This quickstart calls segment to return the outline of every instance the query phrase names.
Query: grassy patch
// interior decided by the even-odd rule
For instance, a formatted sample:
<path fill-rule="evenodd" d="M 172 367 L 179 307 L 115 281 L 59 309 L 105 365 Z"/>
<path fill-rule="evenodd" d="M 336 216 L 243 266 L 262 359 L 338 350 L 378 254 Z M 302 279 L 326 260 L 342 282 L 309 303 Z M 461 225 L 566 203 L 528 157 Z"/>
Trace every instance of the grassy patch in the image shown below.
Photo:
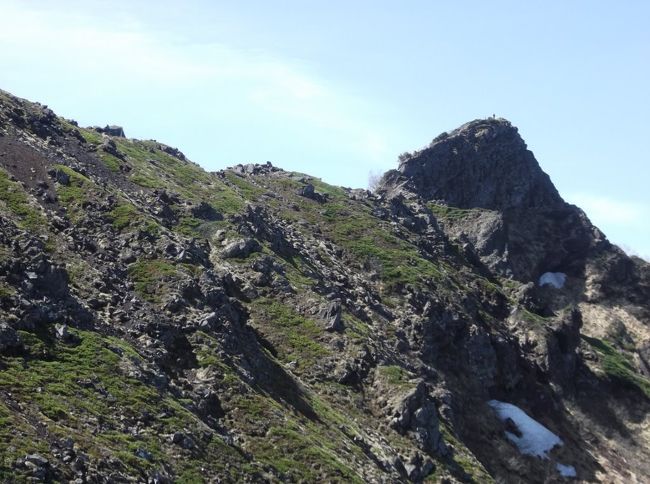
<path fill-rule="evenodd" d="M 188 236 L 195 237 L 201 235 L 200 227 L 205 223 L 201 220 L 191 217 L 187 216 L 183 216 L 179 218 L 179 222 L 174 229 L 175 231 Z"/>
<path fill-rule="evenodd" d="M 281 472 L 289 474 L 298 471 L 301 478 L 314 482 L 318 480 L 319 472 L 315 472 L 310 464 L 318 464 L 321 468 L 325 467 L 325 473 L 332 479 L 337 477 L 346 482 L 362 482 L 358 476 L 336 459 L 336 453 L 331 450 L 319 445 L 307 436 L 298 428 L 277 427 L 271 429 L 268 435 L 272 442 L 283 443 L 290 451 L 285 456 L 276 461 L 277 467 Z"/>
<path fill-rule="evenodd" d="M 128 269 L 129 277 L 133 280 L 135 287 L 135 291 L 144 299 L 151 302 L 160 302 L 169 284 L 180 277 L 179 267 L 167 261 L 161 260 L 144 260 L 133 263 Z"/>
<path fill-rule="evenodd" d="M 287 361 L 296 360 L 300 361 L 300 367 L 309 367 L 316 363 L 319 357 L 329 354 L 329 350 L 317 340 L 323 334 L 323 330 L 313 320 L 306 318 L 299 314 L 288 305 L 278 301 L 266 298 L 257 299 L 252 307 L 256 315 L 256 319 L 266 335 L 278 349 L 278 355 L 281 360 Z"/>
<path fill-rule="evenodd" d="M 139 217 L 139 213 L 135 206 L 129 203 L 121 203 L 108 214 L 112 220 L 112 225 L 118 230 L 122 230 L 133 225 L 135 220 Z"/>
<path fill-rule="evenodd" d="M 137 185 L 147 188 L 160 188 L 164 186 L 164 181 L 157 178 L 144 173 L 136 173 L 130 177 L 130 181 Z"/>
<path fill-rule="evenodd" d="M 198 183 L 209 183 L 210 177 L 201 167 L 188 161 L 180 160 L 166 153 L 160 149 L 159 144 L 153 141 L 145 141 L 121 139 L 115 139 L 119 151 L 125 154 L 133 167 L 133 174 L 129 179 L 140 186 L 152 188 L 175 186 L 183 195 L 190 194 L 194 185 Z"/>
<path fill-rule="evenodd" d="M 474 211 L 471 209 L 464 209 L 441 204 L 430 203 L 427 206 L 436 217 L 441 219 L 448 220 L 461 220 L 465 218 Z"/>
<path fill-rule="evenodd" d="M 232 370 L 226 365 L 225 365 L 219 356 L 219 343 L 214 337 L 202 331 L 197 331 L 190 336 L 190 341 L 194 349 L 199 366 L 204 367 L 217 367 L 226 372 L 231 374 Z"/>
<path fill-rule="evenodd" d="M 224 214 L 236 214 L 242 212 L 245 207 L 245 203 L 242 197 L 230 188 L 222 184 L 220 184 L 211 191 L 209 200 L 214 208 L 218 211 Z"/>
<path fill-rule="evenodd" d="M 18 217 L 17 224 L 23 228 L 32 231 L 39 231 L 46 224 L 45 219 L 40 211 L 29 203 L 28 195 L 19 183 L 11 181 L 8 173 L 4 170 L 0 168 L 0 200 L 11 213 Z"/>
<path fill-rule="evenodd" d="M 119 231 L 124 231 L 128 229 L 139 229 L 153 236 L 157 235 L 161 228 L 155 220 L 146 216 L 132 204 L 126 201 L 120 201 L 116 207 L 108 213 L 108 217 L 111 221 L 114 228 Z"/>
<path fill-rule="evenodd" d="M 250 438 L 247 444 L 247 450 L 252 452 L 258 460 L 271 466 L 282 475 L 284 481 L 293 482 L 344 482 L 359 483 L 363 482 L 357 474 L 338 459 L 340 450 L 336 443 L 344 436 L 336 431 L 328 429 L 323 422 L 319 425 L 306 421 L 301 421 L 291 416 L 287 421 L 271 424 L 264 437 Z M 265 419 L 277 404 L 258 396 L 251 396 L 238 399 L 238 407 L 245 409 L 247 415 Z"/>
<path fill-rule="evenodd" d="M 650 380 L 638 374 L 631 362 L 626 356 L 617 350 L 609 342 L 595 338 L 582 335 L 582 338 L 594 349 L 598 352 L 601 357 L 601 364 L 604 372 L 608 378 L 625 386 L 636 389 L 643 393 L 647 398 L 650 398 Z"/>
<path fill-rule="evenodd" d="M 390 384 L 399 386 L 408 384 L 410 379 L 412 377 L 410 373 L 401 367 L 396 365 L 377 366 L 377 370 L 382 377 Z"/>
<path fill-rule="evenodd" d="M 113 172 L 119 172 L 122 162 L 123 161 L 111 154 L 102 151 L 99 153 L 99 157 L 109 170 Z"/>
<path fill-rule="evenodd" d="M 442 274 L 438 267 L 430 261 L 421 257 L 419 253 L 405 242 L 381 232 L 372 236 L 367 235 L 350 239 L 346 244 L 355 255 L 363 260 L 366 267 L 376 271 L 383 282 L 387 284 L 389 289 L 394 289 L 407 284 L 419 285 L 426 279 L 440 279 Z"/>
<path fill-rule="evenodd" d="M 546 327 L 549 323 L 548 319 L 535 313 L 523 308 L 520 308 L 517 314 L 524 322 L 528 323 L 534 327 L 538 328 L 542 328 Z"/>
<path fill-rule="evenodd" d="M 266 191 L 252 184 L 243 178 L 232 172 L 228 171 L 226 174 L 226 178 L 231 184 L 235 186 L 240 194 L 246 199 L 253 200 L 265 192 Z"/>
<path fill-rule="evenodd" d="M 15 293 L 15 289 L 11 286 L 7 285 L 6 283 L 0 282 L 0 298 L 9 297 L 13 296 Z"/>
<path fill-rule="evenodd" d="M 125 154 L 132 169 L 130 181 L 144 188 L 162 188 L 179 193 L 182 197 L 196 202 L 203 201 L 212 204 L 215 209 L 224 214 L 233 214 L 241 212 L 245 205 L 242 195 L 216 176 L 205 171 L 198 165 L 187 160 L 182 160 L 170 155 L 162 150 L 160 145 L 154 141 L 144 141 L 125 139 L 114 139 L 120 152 Z M 247 195 L 254 191 L 257 195 L 259 191 L 242 180 L 240 183 L 234 182 L 238 190 Z M 120 160 L 109 158 L 103 154 L 99 155 L 110 169 L 116 171 L 119 167 Z M 182 227 L 189 230 L 188 235 L 193 227 Z"/>
<path fill-rule="evenodd" d="M 343 189 L 329 185 L 318 180 L 311 180 L 318 192 L 328 194 L 328 201 L 323 204 L 296 195 L 294 187 L 286 189 L 281 182 L 273 180 L 278 192 L 287 197 L 296 198 L 301 211 L 295 212 L 284 210 L 281 216 L 285 219 L 298 221 L 302 219 L 320 228 L 323 238 L 331 240 L 338 246 L 345 249 L 353 260 L 367 271 L 375 272 L 389 292 L 407 284 L 423 285 L 432 280 L 440 280 L 443 274 L 438 264 L 423 258 L 418 249 L 410 243 L 393 235 L 391 227 L 371 214 L 371 207 L 362 202 L 350 200 Z"/>
<path fill-rule="evenodd" d="M 440 471 L 446 470 L 463 482 L 476 483 L 493 483 L 495 482 L 484 467 L 461 441 L 460 442 L 445 423 L 441 421 L 439 428 L 445 442 L 451 446 L 453 450 L 452 456 L 441 461 L 442 466 L 433 474 L 426 479 L 427 482 L 440 482 Z"/>
<path fill-rule="evenodd" d="M 68 167 L 63 165 L 54 165 L 53 168 L 64 173 L 70 177 L 69 185 L 57 184 L 57 193 L 59 201 L 68 211 L 68 216 L 74 221 L 79 221 L 83 215 L 82 205 L 96 195 L 97 187 L 92 181 L 83 175 Z"/>
<path fill-rule="evenodd" d="M 83 128 L 79 127 L 79 131 L 87 143 L 95 145 L 98 145 L 102 143 L 102 137 L 101 133 L 99 133 L 91 129 Z"/>

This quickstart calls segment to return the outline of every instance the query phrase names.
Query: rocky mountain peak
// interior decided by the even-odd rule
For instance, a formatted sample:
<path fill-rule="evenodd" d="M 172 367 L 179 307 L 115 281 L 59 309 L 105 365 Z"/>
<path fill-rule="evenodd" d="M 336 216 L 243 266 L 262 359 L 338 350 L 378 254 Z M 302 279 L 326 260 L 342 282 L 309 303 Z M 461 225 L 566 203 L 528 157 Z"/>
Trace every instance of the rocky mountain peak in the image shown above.
<path fill-rule="evenodd" d="M 507 210 L 512 208 L 561 207 L 564 203 L 547 174 L 542 171 L 532 152 L 528 150 L 516 127 L 504 118 L 489 118 L 471 121 L 448 133 L 443 133 L 434 139 L 429 146 L 419 151 L 402 155 L 398 169 L 387 173 L 381 185 L 389 190 L 399 187 L 415 193 L 429 201 L 441 201 L 450 206 L 462 208 L 482 208 L 498 210 Z"/>
<path fill-rule="evenodd" d="M 0 482 L 141 482 L 165 484 L 176 482 L 345 482 L 418 483 L 563 482 L 573 476 L 580 482 L 649 482 L 650 463 L 650 433 L 650 265 L 631 259 L 605 239 L 578 208 L 563 202 L 511 124 L 501 119 L 474 121 L 436 139 L 426 150 L 403 157 L 399 167 L 384 178 L 385 195 L 333 186 L 306 174 L 286 171 L 269 163 L 241 165 L 210 173 L 186 158 L 181 151 L 153 140 L 126 138 L 121 127 L 83 127 L 43 106 L 0 91 Z"/>

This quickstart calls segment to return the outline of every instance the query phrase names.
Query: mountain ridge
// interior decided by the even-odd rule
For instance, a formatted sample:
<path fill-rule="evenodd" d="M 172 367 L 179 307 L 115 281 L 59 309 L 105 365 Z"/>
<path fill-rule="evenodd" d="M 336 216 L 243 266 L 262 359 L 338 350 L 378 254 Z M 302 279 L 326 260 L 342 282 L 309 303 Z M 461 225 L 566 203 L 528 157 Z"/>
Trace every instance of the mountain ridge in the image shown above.
<path fill-rule="evenodd" d="M 210 174 L 161 142 L 129 139 L 78 126 L 42 106 L 0 92 L 0 449 L 0 477 L 8 482 L 32 479 L 49 482 L 275 482 L 279 481 L 422 482 L 556 481 L 572 468 L 580 481 L 644 479 L 649 474 L 645 425 L 650 404 L 649 267 L 612 246 L 578 208 L 565 204 L 510 123 L 499 119 L 472 121 L 401 161 L 398 169 L 385 175 L 376 193 L 330 186 L 313 177 L 264 164 L 239 165 Z M 501 420 L 487 402 L 512 402 L 563 441 L 544 458 L 525 456 L 509 439 L 514 423 Z M 512 180 L 493 170 L 462 171 L 463 183 L 449 183 L 456 159 L 470 167 L 486 160 L 508 167 L 520 160 L 532 180 Z M 546 272 L 566 274 L 562 288 L 539 284 Z"/>

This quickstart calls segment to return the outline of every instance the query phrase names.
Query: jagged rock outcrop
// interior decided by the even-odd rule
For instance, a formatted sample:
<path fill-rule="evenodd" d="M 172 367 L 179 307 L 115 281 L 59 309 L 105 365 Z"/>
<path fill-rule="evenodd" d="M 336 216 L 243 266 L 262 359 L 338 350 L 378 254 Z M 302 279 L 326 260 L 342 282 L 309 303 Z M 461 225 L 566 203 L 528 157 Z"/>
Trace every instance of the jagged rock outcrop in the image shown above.
<path fill-rule="evenodd" d="M 400 187 L 417 194 L 427 200 L 441 200 L 453 207 L 497 210 L 562 207 L 563 201 L 548 176 L 544 173 L 514 126 L 507 119 L 490 119 L 471 121 L 452 132 L 439 135 L 426 149 L 402 155 L 398 169 L 388 172 L 381 182 L 382 187 L 393 189 Z"/>
<path fill-rule="evenodd" d="M 650 266 L 612 246 L 579 209 L 563 201 L 512 125 L 500 119 L 474 121 L 436 139 L 428 148 L 401 158 L 399 168 L 386 174 L 377 193 L 333 187 L 306 175 L 287 172 L 268 163 L 241 165 L 208 174 L 176 148 L 86 128 L 57 116 L 50 109 L 0 92 L 0 481 L 92 482 L 557 482 L 571 469 L 581 481 L 646 481 L 650 475 L 647 429 L 650 425 L 649 334 Z M 526 433 L 512 421 L 502 421 L 487 402 L 493 400 L 514 403 L 563 441 L 543 459 L 521 453 L 508 436 Z"/>
<path fill-rule="evenodd" d="M 594 227 L 580 209 L 564 202 L 514 127 L 507 120 L 490 118 L 470 122 L 451 132 L 438 137 L 425 149 L 409 154 L 402 155 L 398 169 L 388 172 L 381 181 L 379 191 L 390 198 L 419 197 L 441 219 L 446 233 L 458 241 L 469 255 L 476 255 L 490 270 L 507 277 L 513 277 L 523 282 L 536 281 L 543 272 L 559 271 L 572 275 L 583 274 L 589 258 L 611 247 L 602 233 Z"/>

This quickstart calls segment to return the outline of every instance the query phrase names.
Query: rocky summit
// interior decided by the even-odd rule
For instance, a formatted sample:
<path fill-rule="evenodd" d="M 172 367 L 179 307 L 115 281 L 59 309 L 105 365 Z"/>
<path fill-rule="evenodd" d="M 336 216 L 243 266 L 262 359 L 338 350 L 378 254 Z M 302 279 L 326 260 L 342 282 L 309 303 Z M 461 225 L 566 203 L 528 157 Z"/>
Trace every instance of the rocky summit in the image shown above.
<path fill-rule="evenodd" d="M 647 482 L 650 478 L 650 265 L 612 245 L 579 208 L 565 203 L 516 130 L 506 119 L 477 120 L 435 138 L 427 148 L 401 156 L 398 168 L 385 174 L 374 191 L 334 187 L 306 174 L 284 171 L 269 163 L 240 165 L 211 174 L 187 159 L 180 151 L 157 141 L 128 139 L 120 126 L 84 128 L 44 107 L 0 91 L 0 479 L 4 482 L 144 483 L 247 482 Z"/>

